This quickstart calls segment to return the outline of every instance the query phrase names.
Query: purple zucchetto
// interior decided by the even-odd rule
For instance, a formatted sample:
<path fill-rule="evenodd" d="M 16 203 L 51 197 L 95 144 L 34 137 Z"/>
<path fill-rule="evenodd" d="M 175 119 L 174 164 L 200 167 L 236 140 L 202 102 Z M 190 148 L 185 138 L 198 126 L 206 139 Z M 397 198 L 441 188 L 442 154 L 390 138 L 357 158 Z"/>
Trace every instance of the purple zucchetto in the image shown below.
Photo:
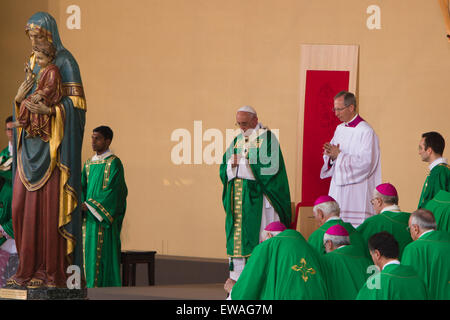
<path fill-rule="evenodd" d="M 377 186 L 376 189 L 380 194 L 387 196 L 398 196 L 396 188 L 391 184 L 389 183 L 384 183 Z"/>
<path fill-rule="evenodd" d="M 264 230 L 267 231 L 282 231 L 286 230 L 286 228 L 284 224 L 279 221 L 274 221 L 266 226 Z"/>
<path fill-rule="evenodd" d="M 321 195 L 323 196 L 319 196 L 314 203 L 314 207 L 315 206 L 322 203 L 327 202 L 336 202 L 336 200 L 330 196 L 326 195 Z"/>
<path fill-rule="evenodd" d="M 339 225 L 335 225 L 331 227 L 326 231 L 326 234 L 336 236 L 349 236 L 349 234 L 347 231 L 343 226 Z"/>

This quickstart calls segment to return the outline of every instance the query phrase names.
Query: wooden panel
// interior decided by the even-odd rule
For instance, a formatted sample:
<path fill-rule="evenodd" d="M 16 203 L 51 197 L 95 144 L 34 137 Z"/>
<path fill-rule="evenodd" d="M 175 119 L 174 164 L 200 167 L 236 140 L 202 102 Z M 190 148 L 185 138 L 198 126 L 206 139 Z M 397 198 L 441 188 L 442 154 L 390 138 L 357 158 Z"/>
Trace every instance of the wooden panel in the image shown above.
<path fill-rule="evenodd" d="M 300 81 L 300 101 L 298 117 L 297 134 L 297 141 L 299 141 L 297 147 L 295 193 L 294 198 L 296 203 L 301 201 L 301 197 L 302 147 L 300 141 L 303 141 L 303 125 L 305 100 L 306 70 L 325 70 L 350 71 L 349 84 L 349 91 L 354 92 L 357 96 L 357 83 L 358 57 L 359 47 L 356 45 L 301 45 Z M 317 178 L 319 179 L 319 174 Z"/>
<path fill-rule="evenodd" d="M 309 237 L 319 226 L 314 217 L 314 216 L 312 208 L 314 207 L 300 207 L 299 210 L 299 215 L 297 223 L 296 230 L 300 232 L 307 240 Z"/>

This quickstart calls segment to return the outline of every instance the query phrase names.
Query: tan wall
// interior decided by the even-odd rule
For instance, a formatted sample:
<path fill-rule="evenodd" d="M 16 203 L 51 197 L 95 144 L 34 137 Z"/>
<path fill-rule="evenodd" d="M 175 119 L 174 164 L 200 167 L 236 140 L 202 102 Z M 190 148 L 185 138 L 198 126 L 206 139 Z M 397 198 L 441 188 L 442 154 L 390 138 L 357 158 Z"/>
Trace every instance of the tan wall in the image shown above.
<path fill-rule="evenodd" d="M 127 183 L 129 188 L 128 207 L 122 236 L 124 249 L 155 249 L 162 254 L 225 258 L 224 215 L 221 203 L 221 186 L 218 174 L 218 165 L 174 165 L 171 161 L 171 150 L 177 143 L 170 140 L 173 130 L 184 127 L 193 133 L 194 120 L 203 120 L 203 131 L 209 128 L 233 128 L 235 110 L 246 103 L 255 106 L 262 122 L 272 128 L 278 128 L 293 195 L 297 144 L 302 138 L 296 136 L 299 100 L 299 78 L 300 44 L 356 44 L 360 46 L 358 91 L 361 115 L 373 126 L 381 140 L 383 180 L 396 185 L 400 193 L 400 205 L 405 210 L 414 210 L 426 173 L 426 166 L 418 157 L 417 148 L 421 132 L 435 130 L 440 132 L 450 141 L 449 119 L 450 83 L 450 45 L 444 37 L 445 27 L 437 1 L 426 0 L 399 0 L 393 1 L 367 0 L 277 0 L 164 0 L 154 1 L 82 0 L 16 1 L 2 1 L 1 20 L 2 73 L 0 93 L 3 106 L 1 116 L 6 116 L 17 86 L 23 78 L 22 65 L 31 48 L 23 32 L 27 18 L 37 10 L 48 10 L 57 20 L 63 44 L 72 52 L 80 65 L 88 106 L 83 159 L 92 156 L 89 137 L 94 127 L 103 124 L 111 126 L 116 134 L 111 148 L 124 161 Z M 81 30 L 69 30 L 65 27 L 67 18 L 66 7 L 75 3 L 81 7 Z M 381 7 L 382 30 L 368 30 L 366 8 L 374 3 Z"/>

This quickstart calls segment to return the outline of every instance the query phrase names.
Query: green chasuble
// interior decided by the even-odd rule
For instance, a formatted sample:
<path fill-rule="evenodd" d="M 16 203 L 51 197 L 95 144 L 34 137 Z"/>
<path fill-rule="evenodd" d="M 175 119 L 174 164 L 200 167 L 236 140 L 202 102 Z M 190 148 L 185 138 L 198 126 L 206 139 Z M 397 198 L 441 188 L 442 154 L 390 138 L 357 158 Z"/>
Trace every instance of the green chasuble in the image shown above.
<path fill-rule="evenodd" d="M 412 240 L 411 236 L 408 230 L 408 221 L 410 217 L 410 213 L 400 212 L 385 211 L 381 213 L 368 218 L 356 229 L 361 235 L 363 239 L 366 246 L 368 245 L 368 241 L 371 236 L 382 231 L 386 231 L 393 235 L 397 241 L 399 245 L 399 257 L 401 257 L 405 246 L 409 244 Z"/>
<path fill-rule="evenodd" d="M 283 157 L 277 138 L 270 130 L 260 129 L 257 134 L 245 137 L 241 134 L 236 137 L 224 155 L 220 170 L 220 177 L 223 184 L 222 202 L 227 216 L 225 221 L 227 256 L 237 258 L 248 257 L 259 243 L 263 203 L 263 194 L 267 197 L 274 210 L 278 213 L 280 220 L 286 227 L 290 227 L 291 217 L 291 207 L 289 186 Z M 234 178 L 229 181 L 227 173 L 227 161 L 235 154 L 241 154 L 247 159 L 255 180 Z"/>
<path fill-rule="evenodd" d="M 437 225 L 437 230 L 442 231 L 450 232 L 450 192 L 444 190 L 440 190 L 435 196 L 432 200 L 431 200 L 425 205 L 425 209 L 430 210 L 433 214 L 435 218 Z"/>
<path fill-rule="evenodd" d="M 415 270 L 409 266 L 395 264 L 391 264 L 384 267 L 382 271 L 376 273 L 369 278 L 360 290 L 355 300 L 427 300 L 427 291 L 422 279 L 417 274 Z"/>
<path fill-rule="evenodd" d="M 444 190 L 450 193 L 450 165 L 442 163 L 437 165 L 432 169 L 427 177 L 422 190 L 419 202 L 418 208 L 425 208 L 427 202 L 431 200 L 440 190 Z"/>
<path fill-rule="evenodd" d="M 1 151 L 0 156 L 0 224 L 4 230 L 10 237 L 14 238 L 13 232 L 12 221 L 12 213 L 11 209 L 12 195 L 12 172 L 11 167 L 12 161 L 12 157 L 10 156 L 8 147 L 7 147 Z M 7 240 L 3 236 L 0 240 L 0 246 Z"/>
<path fill-rule="evenodd" d="M 450 234 L 442 231 L 432 231 L 421 236 L 420 238 L 406 246 L 402 258 L 402 264 L 410 266 L 416 270 L 425 283 L 429 295 L 429 299 L 434 300 L 450 300 Z"/>
<path fill-rule="evenodd" d="M 346 229 L 350 236 L 350 243 L 356 247 L 360 248 L 361 252 L 368 257 L 369 255 L 367 247 L 364 242 L 361 236 L 353 226 L 349 223 L 344 222 L 340 219 L 331 219 L 326 222 L 311 234 L 308 239 L 309 244 L 313 246 L 321 254 L 326 254 L 325 248 L 323 244 L 323 239 L 324 235 L 329 228 L 333 226 L 338 224 L 342 226 Z"/>
<path fill-rule="evenodd" d="M 287 229 L 276 236 L 264 241 L 255 248 L 236 284 L 232 287 L 231 296 L 231 300 L 286 300 L 327 299 L 327 289 L 322 266 L 319 255 L 306 241 L 300 233 L 291 229 Z"/>
<path fill-rule="evenodd" d="M 359 291 L 371 273 L 368 273 L 368 267 L 373 264 L 361 251 L 359 248 L 356 248 L 352 245 L 347 245 L 339 248 L 322 256 L 326 273 L 327 286 L 330 300 L 354 300 L 356 297 Z"/>
<path fill-rule="evenodd" d="M 127 188 L 124 177 L 124 170 L 120 159 L 114 155 L 112 155 L 103 160 L 87 160 L 83 167 L 82 177 L 83 199 L 88 205 L 95 209 L 98 215 L 102 218 L 101 222 L 90 210 L 86 211 L 85 223 L 83 228 L 85 267 L 87 287 L 98 287 L 121 286 L 120 267 L 121 246 L 120 235 L 122 224 L 124 218 L 126 207 Z"/>

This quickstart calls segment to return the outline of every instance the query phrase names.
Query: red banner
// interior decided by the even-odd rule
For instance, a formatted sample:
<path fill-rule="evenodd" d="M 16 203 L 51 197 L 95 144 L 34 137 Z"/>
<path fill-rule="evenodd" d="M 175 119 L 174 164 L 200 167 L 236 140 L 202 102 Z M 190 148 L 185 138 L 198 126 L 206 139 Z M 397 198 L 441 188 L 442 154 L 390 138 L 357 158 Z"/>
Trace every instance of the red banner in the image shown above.
<path fill-rule="evenodd" d="M 349 71 L 329 71 L 307 70 L 306 79 L 304 121 L 302 167 L 302 200 L 299 206 L 312 206 L 318 196 L 328 194 L 331 178 L 325 179 L 320 179 L 320 171 L 323 164 L 323 144 L 330 141 L 333 136 L 336 127 L 340 122 L 333 112 L 334 102 L 333 98 L 339 92 L 343 90 L 348 90 L 349 80 Z"/>

